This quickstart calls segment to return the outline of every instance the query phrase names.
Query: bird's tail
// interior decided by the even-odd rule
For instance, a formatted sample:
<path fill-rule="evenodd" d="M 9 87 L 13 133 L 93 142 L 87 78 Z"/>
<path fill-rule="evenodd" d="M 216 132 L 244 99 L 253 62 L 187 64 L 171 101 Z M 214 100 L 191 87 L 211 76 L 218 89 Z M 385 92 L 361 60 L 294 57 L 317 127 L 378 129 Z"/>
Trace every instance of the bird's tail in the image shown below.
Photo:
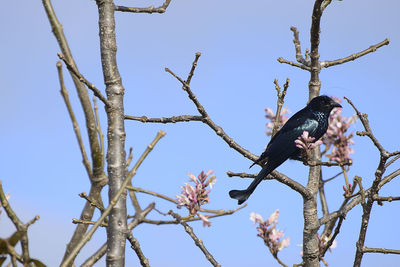
<path fill-rule="evenodd" d="M 229 191 L 229 196 L 234 199 L 238 199 L 238 205 L 244 203 L 253 192 L 258 185 L 273 169 L 271 166 L 268 166 L 268 162 L 259 173 L 255 179 L 253 181 L 248 187 L 247 189 L 243 190 L 233 190 Z"/>
<path fill-rule="evenodd" d="M 229 191 L 229 196 L 234 199 L 237 199 L 238 201 L 238 205 L 239 205 L 246 201 L 251 194 L 253 192 L 249 192 L 246 188 L 246 190 L 233 190 Z"/>

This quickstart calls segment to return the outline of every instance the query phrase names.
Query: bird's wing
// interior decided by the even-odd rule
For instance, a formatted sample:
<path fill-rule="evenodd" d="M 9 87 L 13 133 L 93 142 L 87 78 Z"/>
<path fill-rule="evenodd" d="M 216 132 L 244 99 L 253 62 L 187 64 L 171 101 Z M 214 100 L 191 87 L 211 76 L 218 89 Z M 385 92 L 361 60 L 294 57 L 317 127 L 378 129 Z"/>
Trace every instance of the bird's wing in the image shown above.
<path fill-rule="evenodd" d="M 308 131 L 312 137 L 318 127 L 318 122 L 313 118 L 313 114 L 309 108 L 305 107 L 292 116 L 285 124 L 271 139 L 267 146 L 266 150 L 260 156 L 256 163 L 266 159 L 271 155 L 275 157 L 282 156 L 282 159 L 277 161 L 285 160 L 296 150 L 295 141 L 304 131 Z"/>

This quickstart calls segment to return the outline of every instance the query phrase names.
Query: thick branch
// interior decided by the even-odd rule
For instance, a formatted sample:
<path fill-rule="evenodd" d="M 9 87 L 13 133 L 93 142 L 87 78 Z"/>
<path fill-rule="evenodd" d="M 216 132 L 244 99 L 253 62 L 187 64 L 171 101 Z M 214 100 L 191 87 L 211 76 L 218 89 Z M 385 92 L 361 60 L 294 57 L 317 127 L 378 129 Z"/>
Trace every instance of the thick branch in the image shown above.
<path fill-rule="evenodd" d="M 115 200 L 115 203 L 110 202 L 109 208 L 113 204 L 110 213 L 107 230 L 107 251 L 106 262 L 107 266 L 123 266 L 125 261 L 125 248 L 127 228 L 126 192 L 124 188 L 130 180 L 126 176 L 126 162 L 125 141 L 126 135 L 124 121 L 124 89 L 118 68 L 116 56 L 117 52 L 117 48 L 115 28 L 115 8 L 113 0 L 97 0 L 99 19 L 99 28 L 100 46 L 102 69 L 108 102 L 106 109 L 108 123 L 107 136 L 107 141 L 108 145 L 107 152 L 107 167 L 109 182 L 108 195 L 110 200 Z"/>
<path fill-rule="evenodd" d="M 303 259 L 305 266 L 314 267 L 319 266 L 319 250 L 318 231 L 319 225 L 318 225 L 317 202 L 316 197 L 319 187 L 319 183 L 321 179 L 321 166 L 312 166 L 309 170 L 308 181 L 306 186 L 307 190 L 312 196 L 312 198 L 303 198 L 303 215 L 304 219 L 303 238 Z M 310 58 L 310 69 L 311 67 L 309 86 L 309 101 L 320 94 L 321 83 L 319 77 L 320 67 L 319 62 L 319 58 L 320 26 L 320 22 L 322 14 L 321 3 L 322 5 L 323 0 L 316 0 L 314 4 L 312 16 L 312 23 L 310 33 L 310 41 L 311 45 Z M 317 162 L 321 162 L 321 153 L 319 147 L 316 147 L 311 154 L 311 161 Z"/>

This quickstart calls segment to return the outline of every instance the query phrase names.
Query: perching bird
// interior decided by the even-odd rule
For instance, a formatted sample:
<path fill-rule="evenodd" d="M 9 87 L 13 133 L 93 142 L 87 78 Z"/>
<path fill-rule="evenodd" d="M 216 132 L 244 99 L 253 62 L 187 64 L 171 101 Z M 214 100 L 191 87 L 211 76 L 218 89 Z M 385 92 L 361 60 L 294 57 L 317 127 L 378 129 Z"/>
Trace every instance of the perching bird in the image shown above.
<path fill-rule="evenodd" d="M 324 95 L 313 98 L 306 107 L 294 114 L 277 133 L 273 136 L 268 144 L 266 149 L 256 161 L 250 167 L 261 162 L 266 162 L 257 176 L 246 190 L 231 190 L 229 193 L 230 197 L 238 200 L 239 205 L 246 201 L 248 198 L 254 191 L 257 186 L 266 176 L 288 159 L 299 159 L 301 151 L 296 145 L 295 140 L 305 131 L 309 132 L 309 136 L 315 138 L 314 142 L 321 138 L 327 132 L 329 115 L 333 108 L 342 106 L 327 96 Z"/>

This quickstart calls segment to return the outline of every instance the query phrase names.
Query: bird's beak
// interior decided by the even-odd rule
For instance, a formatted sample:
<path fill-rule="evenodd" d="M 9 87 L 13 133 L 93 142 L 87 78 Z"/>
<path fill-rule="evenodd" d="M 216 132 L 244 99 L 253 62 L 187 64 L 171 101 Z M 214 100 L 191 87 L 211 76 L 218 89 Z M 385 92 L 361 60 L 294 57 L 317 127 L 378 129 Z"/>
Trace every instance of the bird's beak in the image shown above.
<path fill-rule="evenodd" d="M 339 103 L 335 102 L 334 102 L 332 106 L 335 107 L 342 108 L 342 107 Z"/>

